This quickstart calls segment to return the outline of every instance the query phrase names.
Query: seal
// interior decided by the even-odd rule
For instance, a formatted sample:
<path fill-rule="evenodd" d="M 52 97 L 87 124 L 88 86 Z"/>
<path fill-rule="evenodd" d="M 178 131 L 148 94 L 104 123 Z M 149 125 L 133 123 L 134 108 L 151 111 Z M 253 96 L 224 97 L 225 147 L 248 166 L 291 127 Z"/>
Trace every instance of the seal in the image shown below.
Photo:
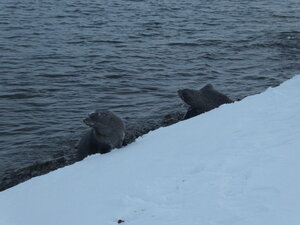
<path fill-rule="evenodd" d="M 214 89 L 212 85 L 208 84 L 199 90 L 186 89 L 182 89 L 178 90 L 178 94 L 181 99 L 187 104 L 190 106 L 189 109 L 186 114 L 185 113 L 184 119 L 188 119 L 203 113 L 211 110 L 220 106 L 220 105 L 233 102 L 230 98 Z"/>
<path fill-rule="evenodd" d="M 78 151 L 77 154 L 79 160 L 80 160 L 91 154 L 99 153 L 104 154 L 110 152 L 114 148 L 120 148 L 123 142 L 125 134 L 125 126 L 122 120 L 112 112 L 107 110 L 96 110 L 89 114 L 87 118 L 82 121 L 91 128 L 81 139 L 77 147 Z"/>

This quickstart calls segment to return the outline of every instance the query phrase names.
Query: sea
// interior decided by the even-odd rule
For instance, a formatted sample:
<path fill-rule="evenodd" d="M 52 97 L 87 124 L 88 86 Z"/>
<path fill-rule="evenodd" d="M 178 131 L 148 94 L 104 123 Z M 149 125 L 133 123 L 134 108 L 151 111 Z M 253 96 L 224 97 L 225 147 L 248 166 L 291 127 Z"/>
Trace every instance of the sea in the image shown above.
<path fill-rule="evenodd" d="M 60 158 L 68 156 L 72 157 L 76 152 L 76 144 L 87 129 L 82 121 L 88 113 L 96 109 L 107 109 L 113 111 L 131 126 L 138 123 L 140 127 L 161 120 L 166 114 L 186 111 L 186 106 L 178 96 L 177 90 L 182 88 L 199 89 L 210 82 L 219 91 L 236 100 L 262 92 L 269 87 L 276 86 L 300 72 L 300 0 L 112 0 L 1 0 L 0 6 L 0 189 L 3 182 L 9 183 L 11 179 L 18 179 L 18 171 Z"/>

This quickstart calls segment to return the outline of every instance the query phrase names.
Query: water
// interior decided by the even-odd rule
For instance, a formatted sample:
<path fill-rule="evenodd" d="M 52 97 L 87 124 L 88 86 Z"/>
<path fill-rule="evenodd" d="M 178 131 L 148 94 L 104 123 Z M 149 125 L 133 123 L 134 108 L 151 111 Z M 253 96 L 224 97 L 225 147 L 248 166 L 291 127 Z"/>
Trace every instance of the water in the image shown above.
<path fill-rule="evenodd" d="M 271 86 L 276 86 L 300 71 L 300 5 L 298 0 L 256 0 L 220 0 L 216 1 L 192 0 L 177 1 L 173 0 L 131 0 L 2 0 L 0 7 L 0 140 L 0 180 L 14 171 L 41 162 L 58 158 L 65 155 L 71 155 L 75 152 L 74 146 L 86 128 L 82 122 L 87 113 L 97 108 L 113 110 L 128 123 L 156 121 L 168 113 L 183 110 L 183 106 L 176 92 L 179 88 L 199 88 L 210 82 L 220 91 L 235 99 L 258 93 Z"/>

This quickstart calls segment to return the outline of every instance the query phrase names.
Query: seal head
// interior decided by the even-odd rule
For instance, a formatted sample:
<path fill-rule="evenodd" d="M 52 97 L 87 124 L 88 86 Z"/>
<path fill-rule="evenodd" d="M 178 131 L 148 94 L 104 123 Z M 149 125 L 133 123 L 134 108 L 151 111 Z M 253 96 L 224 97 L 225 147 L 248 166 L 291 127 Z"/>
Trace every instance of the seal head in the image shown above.
<path fill-rule="evenodd" d="M 212 85 L 211 84 L 207 84 L 207 85 L 200 89 L 201 90 L 184 89 L 178 90 L 178 94 L 181 99 L 187 104 L 190 106 L 188 111 L 183 119 L 187 119 L 203 113 L 211 110 L 220 106 L 220 105 L 233 102 L 230 98 L 214 89 Z"/>
<path fill-rule="evenodd" d="M 123 141 L 125 134 L 125 127 L 123 121 L 117 116 L 113 112 L 106 110 L 96 110 L 90 114 L 82 121 L 91 128 L 89 132 L 80 140 L 78 147 L 78 154 L 79 160 L 91 154 L 99 153 L 103 154 L 109 152 L 114 148 L 118 148 L 122 146 Z"/>

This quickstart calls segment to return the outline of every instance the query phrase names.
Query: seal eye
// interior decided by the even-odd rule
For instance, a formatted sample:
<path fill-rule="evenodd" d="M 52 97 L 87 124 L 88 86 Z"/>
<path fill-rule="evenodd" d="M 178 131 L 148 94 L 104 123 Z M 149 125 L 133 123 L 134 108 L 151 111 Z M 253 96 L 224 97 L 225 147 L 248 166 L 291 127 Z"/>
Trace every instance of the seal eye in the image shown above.
<path fill-rule="evenodd" d="M 97 118 L 97 113 L 93 113 L 89 115 L 90 118 L 94 120 Z"/>

